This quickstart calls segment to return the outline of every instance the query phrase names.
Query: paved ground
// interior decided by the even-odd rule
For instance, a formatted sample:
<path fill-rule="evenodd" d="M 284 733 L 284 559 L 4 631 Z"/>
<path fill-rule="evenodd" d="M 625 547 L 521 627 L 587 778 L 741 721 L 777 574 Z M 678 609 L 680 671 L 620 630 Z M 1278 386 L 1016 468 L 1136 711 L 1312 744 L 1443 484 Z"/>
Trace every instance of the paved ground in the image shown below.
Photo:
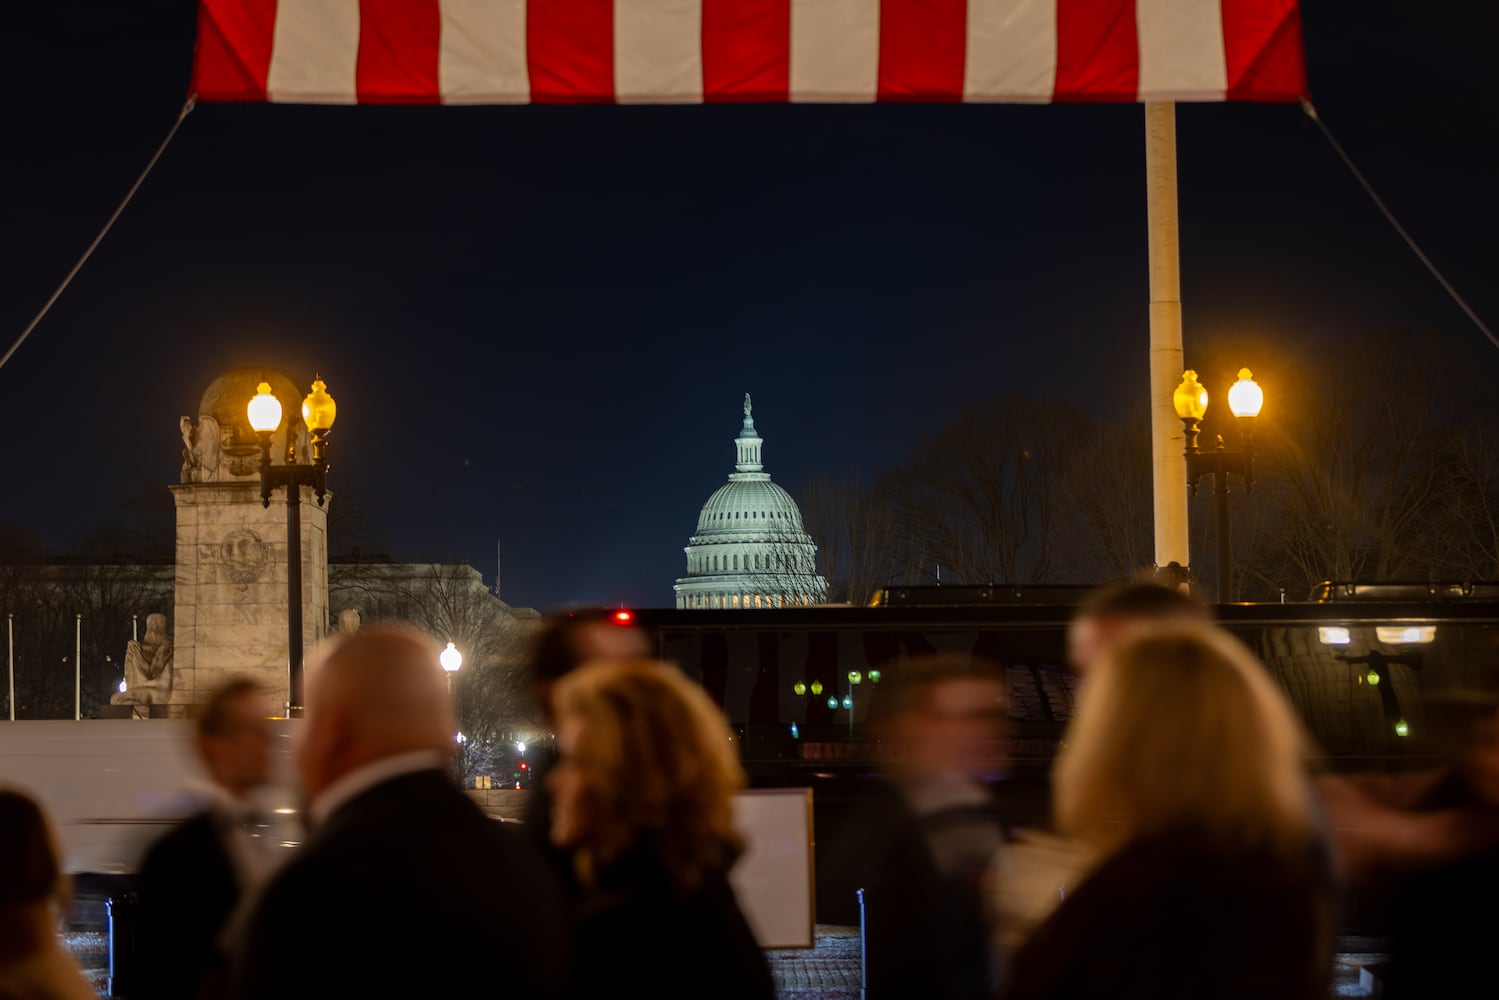
<path fill-rule="evenodd" d="M 860 984 L 860 948 L 857 928 L 820 925 L 815 929 L 815 948 L 773 951 L 767 952 L 779 1000 L 858 1000 Z"/>
<path fill-rule="evenodd" d="M 768 953 L 779 1000 L 859 1000 L 860 968 L 858 928 L 818 925 L 814 948 L 772 951 Z M 1382 961 L 1381 941 L 1367 938 L 1346 938 L 1341 940 L 1333 997 L 1366 997 L 1374 995 L 1360 981 L 1360 968 Z M 67 934 L 65 940 L 101 996 L 107 996 L 107 937 L 102 931 L 77 931 Z"/>

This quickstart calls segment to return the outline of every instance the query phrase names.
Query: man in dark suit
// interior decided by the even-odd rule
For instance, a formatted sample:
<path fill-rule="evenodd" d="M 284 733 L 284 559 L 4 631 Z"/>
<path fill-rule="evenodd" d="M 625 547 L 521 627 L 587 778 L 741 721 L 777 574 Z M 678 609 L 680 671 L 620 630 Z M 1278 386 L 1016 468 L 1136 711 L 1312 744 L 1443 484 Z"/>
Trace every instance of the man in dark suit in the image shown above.
<path fill-rule="evenodd" d="M 221 995 L 226 963 L 222 937 L 236 907 L 268 875 L 272 858 L 258 836 L 250 794 L 270 778 L 272 738 L 262 693 L 251 680 L 237 679 L 219 688 L 202 708 L 196 724 L 195 745 L 212 785 L 207 791 L 209 804 L 148 847 L 139 872 L 135 961 L 136 985 L 131 994 L 146 1000 L 190 1000 Z"/>
<path fill-rule="evenodd" d="M 938 654 L 893 663 L 886 672 L 888 680 L 871 705 L 871 728 L 887 751 L 880 776 L 858 782 L 849 790 L 842 822 L 832 829 L 817 857 L 820 888 L 818 915 L 839 923 L 857 922 L 856 891 L 864 890 L 865 994 L 872 1000 L 923 996 L 935 1000 L 984 1000 L 991 995 L 999 976 L 984 882 L 1003 845 L 1006 832 L 1003 812 L 991 788 L 1006 762 L 1007 702 L 1004 670 L 997 664 L 975 656 Z"/>
<path fill-rule="evenodd" d="M 459 997 L 495 994 L 509 998 L 556 997 L 565 990 L 565 926 L 558 888 L 520 833 L 485 817 L 448 776 L 456 729 L 435 647 L 422 635 L 394 627 L 375 627 L 347 636 L 309 674 L 309 712 L 299 758 L 312 832 L 304 848 L 268 884 L 251 915 L 245 944 L 236 961 L 234 995 L 245 1000 L 348 997 Z"/>

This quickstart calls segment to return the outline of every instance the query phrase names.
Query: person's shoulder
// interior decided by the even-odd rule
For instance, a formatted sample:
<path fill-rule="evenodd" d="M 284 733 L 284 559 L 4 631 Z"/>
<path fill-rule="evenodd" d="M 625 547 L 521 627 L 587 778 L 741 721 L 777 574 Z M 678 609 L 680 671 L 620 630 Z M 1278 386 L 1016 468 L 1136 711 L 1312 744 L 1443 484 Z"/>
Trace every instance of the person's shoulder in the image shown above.
<path fill-rule="evenodd" d="M 164 863 L 174 863 L 185 852 L 202 850 L 205 845 L 210 844 L 215 836 L 211 811 L 204 809 L 189 815 L 173 824 L 170 828 L 148 843 L 142 855 L 142 870 Z"/>
<path fill-rule="evenodd" d="M 23 957 L 8 956 L 0 969 L 0 1000 L 93 1000 L 95 994 L 74 959 L 61 946 L 49 943 L 47 947 Z"/>

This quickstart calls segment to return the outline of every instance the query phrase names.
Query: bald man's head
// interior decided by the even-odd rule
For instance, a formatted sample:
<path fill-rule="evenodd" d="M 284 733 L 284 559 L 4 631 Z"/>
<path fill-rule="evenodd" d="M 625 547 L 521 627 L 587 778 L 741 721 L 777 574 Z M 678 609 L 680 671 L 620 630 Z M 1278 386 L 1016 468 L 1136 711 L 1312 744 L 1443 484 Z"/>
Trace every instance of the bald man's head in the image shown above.
<path fill-rule="evenodd" d="M 454 721 L 443 675 L 433 642 L 421 633 L 395 626 L 367 627 L 338 642 L 311 674 L 309 684 L 308 727 L 299 760 L 306 794 L 313 799 L 334 782 L 359 767 L 393 755 L 428 749 L 451 755 L 454 744 Z"/>

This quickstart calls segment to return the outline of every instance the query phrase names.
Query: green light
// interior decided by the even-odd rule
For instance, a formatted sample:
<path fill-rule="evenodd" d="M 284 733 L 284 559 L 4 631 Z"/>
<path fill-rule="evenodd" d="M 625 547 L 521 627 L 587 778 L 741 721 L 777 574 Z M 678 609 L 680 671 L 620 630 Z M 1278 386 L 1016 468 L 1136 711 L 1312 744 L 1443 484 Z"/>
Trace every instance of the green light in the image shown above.
<path fill-rule="evenodd" d="M 1403 737 L 1407 737 L 1409 734 L 1409 727 L 1407 723 L 1403 718 L 1402 720 L 1397 721 L 1394 728 L 1397 735 Z"/>
<path fill-rule="evenodd" d="M 848 673 L 848 679 L 851 684 L 859 684 L 862 680 L 862 675 L 859 671 L 855 670 Z"/>
<path fill-rule="evenodd" d="M 1366 676 L 1367 683 L 1372 686 L 1380 684 L 1381 676 L 1376 670 L 1370 669 Z"/>
<path fill-rule="evenodd" d="M 878 683 L 881 678 L 881 670 L 873 669 L 868 672 L 868 676 L 871 682 Z"/>
<path fill-rule="evenodd" d="M 806 693 L 807 688 L 804 682 L 797 681 L 793 686 L 793 690 L 796 695 L 801 696 Z"/>
<path fill-rule="evenodd" d="M 823 685 L 819 680 L 815 680 L 810 684 L 810 689 L 813 695 L 820 695 L 823 690 Z"/>

